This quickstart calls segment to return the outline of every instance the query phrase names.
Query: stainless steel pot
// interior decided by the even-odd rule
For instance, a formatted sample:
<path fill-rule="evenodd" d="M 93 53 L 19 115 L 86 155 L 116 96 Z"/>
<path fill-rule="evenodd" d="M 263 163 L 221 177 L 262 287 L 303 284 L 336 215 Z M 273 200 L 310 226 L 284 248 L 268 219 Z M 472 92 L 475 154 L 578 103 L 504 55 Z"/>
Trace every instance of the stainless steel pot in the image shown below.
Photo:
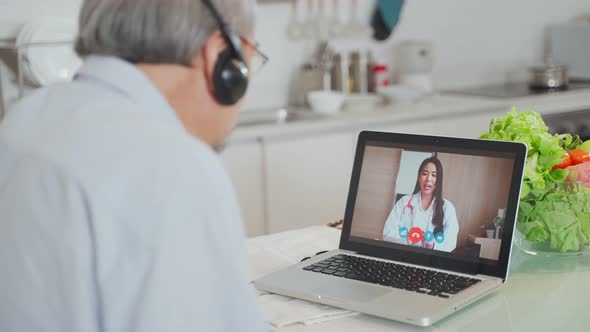
<path fill-rule="evenodd" d="M 529 68 L 529 87 L 532 89 L 559 89 L 566 88 L 569 82 L 567 69 L 565 66 L 555 65 L 543 65 L 541 66 L 535 66 Z"/>

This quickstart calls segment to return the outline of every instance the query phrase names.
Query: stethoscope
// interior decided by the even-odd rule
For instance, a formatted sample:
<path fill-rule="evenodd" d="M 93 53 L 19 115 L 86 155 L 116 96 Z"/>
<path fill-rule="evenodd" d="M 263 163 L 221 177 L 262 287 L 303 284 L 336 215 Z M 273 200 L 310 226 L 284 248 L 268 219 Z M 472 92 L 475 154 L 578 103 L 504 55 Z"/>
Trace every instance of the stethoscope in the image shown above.
<path fill-rule="evenodd" d="M 406 211 L 409 207 L 410 212 L 410 216 L 413 216 L 414 214 L 414 208 L 411 204 L 411 203 L 413 199 L 414 195 L 412 195 L 408 201 L 408 203 L 403 207 L 402 212 L 402 216 L 405 215 L 406 215 Z"/>
<path fill-rule="evenodd" d="M 402 215 L 405 215 L 406 213 L 406 209 L 410 208 L 410 215 L 413 215 L 414 213 L 414 208 L 411 204 L 414 195 L 411 195 L 411 196 L 407 204 L 403 207 L 402 211 Z"/>
<path fill-rule="evenodd" d="M 412 195 L 409 200 L 407 204 L 403 207 L 402 211 L 402 215 L 405 215 L 406 213 L 406 209 L 409 208 L 410 210 L 410 215 L 413 215 L 414 213 L 414 208 L 411 204 L 412 200 L 414 195 Z"/>

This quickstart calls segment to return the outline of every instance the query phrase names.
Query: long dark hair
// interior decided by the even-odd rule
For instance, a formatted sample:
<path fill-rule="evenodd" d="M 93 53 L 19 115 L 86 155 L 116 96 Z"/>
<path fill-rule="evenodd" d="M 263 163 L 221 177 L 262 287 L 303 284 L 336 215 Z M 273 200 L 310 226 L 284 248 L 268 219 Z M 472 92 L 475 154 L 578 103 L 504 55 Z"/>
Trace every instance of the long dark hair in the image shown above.
<path fill-rule="evenodd" d="M 430 204 L 434 203 L 434 211 L 432 219 L 432 223 L 434 226 L 434 234 L 436 234 L 443 231 L 444 212 L 443 207 L 444 203 L 443 196 L 443 169 L 442 164 L 438 158 L 434 157 L 430 157 L 423 161 L 418 169 L 418 174 L 415 187 L 413 194 L 420 192 L 419 177 L 427 163 L 431 163 L 435 165 L 437 174 L 436 175 L 435 189 L 433 195 L 433 202 Z"/>

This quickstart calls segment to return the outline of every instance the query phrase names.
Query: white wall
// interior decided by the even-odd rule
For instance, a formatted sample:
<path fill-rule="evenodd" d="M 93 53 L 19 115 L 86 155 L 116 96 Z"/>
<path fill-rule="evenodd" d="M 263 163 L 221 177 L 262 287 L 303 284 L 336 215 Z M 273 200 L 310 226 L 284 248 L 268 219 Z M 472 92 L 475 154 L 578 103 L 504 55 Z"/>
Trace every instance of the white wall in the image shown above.
<path fill-rule="evenodd" d="M 475 0 L 407 0 L 402 19 L 393 37 L 385 43 L 372 43 L 366 40 L 340 41 L 334 45 L 338 50 L 363 49 L 370 47 L 390 61 L 393 45 L 402 40 L 416 38 L 433 40 L 436 47 L 435 85 L 445 88 L 491 81 L 500 81 L 506 77 L 506 68 L 523 67 L 541 58 L 543 45 L 543 31 L 548 25 L 569 20 L 578 15 L 590 14 L 590 0 L 497 0 L 493 1 Z M 291 9 L 289 3 L 260 4 L 258 12 L 257 38 L 262 48 L 271 57 L 271 62 L 253 80 L 245 105 L 245 109 L 265 109 L 285 105 L 289 94 L 291 78 L 305 58 L 305 54 L 313 45 L 309 43 L 287 41 L 286 29 Z M 23 21 L 30 17 L 52 15 L 77 16 L 80 0 L 0 0 L 0 38 L 7 33 L 15 30 L 15 22 Z M 367 20 L 375 3 L 373 0 L 361 0 L 359 14 Z M 343 11 L 343 16 L 347 17 L 347 12 Z"/>
<path fill-rule="evenodd" d="M 78 13 L 81 0 L 0 0 L 0 39 L 13 36 L 18 33 L 20 24 L 21 25 L 28 20 L 50 16 L 67 17 L 72 17 L 77 18 Z"/>
<path fill-rule="evenodd" d="M 406 39 L 430 39 L 434 41 L 436 50 L 435 85 L 441 89 L 493 81 L 501 81 L 508 77 L 518 77 L 523 74 L 519 69 L 538 61 L 542 58 L 543 50 L 544 29 L 549 25 L 570 20 L 577 16 L 590 14 L 590 0 L 497 0 L 493 1 L 475 0 L 407 0 L 402 17 L 393 37 L 383 44 L 371 43 L 361 40 L 336 43 L 337 49 L 365 48 L 370 46 L 390 60 L 394 44 Z M 287 42 L 286 29 L 291 7 L 286 3 L 276 4 L 266 4 L 259 6 L 258 15 L 257 38 L 263 49 L 270 55 L 271 61 L 254 79 L 245 105 L 246 109 L 263 109 L 285 104 L 289 91 L 289 78 L 305 58 L 304 43 Z M 371 0 L 361 0 L 361 12 L 367 19 L 375 2 Z"/>
<path fill-rule="evenodd" d="M 433 156 L 433 154 L 431 153 L 403 150 L 400 162 L 400 167 L 397 179 L 396 186 L 396 194 L 412 194 L 416 184 L 416 176 L 418 173 L 419 168 L 421 164 L 424 160 Z"/>

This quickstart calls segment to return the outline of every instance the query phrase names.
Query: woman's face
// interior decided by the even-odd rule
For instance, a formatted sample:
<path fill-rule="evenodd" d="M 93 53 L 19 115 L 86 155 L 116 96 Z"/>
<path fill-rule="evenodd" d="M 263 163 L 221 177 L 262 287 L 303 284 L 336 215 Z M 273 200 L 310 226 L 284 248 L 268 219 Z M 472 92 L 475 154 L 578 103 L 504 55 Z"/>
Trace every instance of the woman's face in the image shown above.
<path fill-rule="evenodd" d="M 425 194 L 432 194 L 436 187 L 437 172 L 436 167 L 433 163 L 427 163 L 423 168 L 418 178 L 421 192 Z"/>

